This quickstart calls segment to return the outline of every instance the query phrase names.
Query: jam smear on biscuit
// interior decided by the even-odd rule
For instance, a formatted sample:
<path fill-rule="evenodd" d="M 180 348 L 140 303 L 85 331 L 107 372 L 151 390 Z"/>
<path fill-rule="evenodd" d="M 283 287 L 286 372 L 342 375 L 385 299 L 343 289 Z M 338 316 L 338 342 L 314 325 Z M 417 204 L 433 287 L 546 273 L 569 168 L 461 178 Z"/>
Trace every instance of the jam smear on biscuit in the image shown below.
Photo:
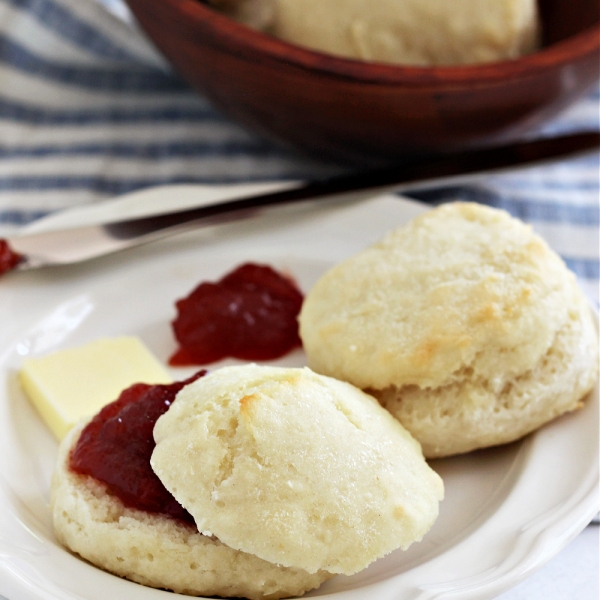
<path fill-rule="evenodd" d="M 77 473 L 90 476 L 103 483 L 111 494 L 119 498 L 125 506 L 174 518 L 186 523 L 195 525 L 193 518 L 167 490 L 150 467 L 150 458 L 155 446 L 153 431 L 156 421 L 170 407 L 176 395 L 183 387 L 205 375 L 206 371 L 202 370 L 186 380 L 165 385 L 135 384 L 122 392 L 118 399 L 104 407 L 83 430 L 70 456 L 70 468 Z"/>

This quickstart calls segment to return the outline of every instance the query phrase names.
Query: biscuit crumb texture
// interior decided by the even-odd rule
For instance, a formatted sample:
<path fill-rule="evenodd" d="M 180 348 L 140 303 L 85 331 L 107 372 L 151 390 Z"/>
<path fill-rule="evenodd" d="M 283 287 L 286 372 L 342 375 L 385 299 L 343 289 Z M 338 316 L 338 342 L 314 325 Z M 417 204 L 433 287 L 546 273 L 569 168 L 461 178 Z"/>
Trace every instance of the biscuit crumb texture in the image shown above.
<path fill-rule="evenodd" d="M 419 444 L 376 400 L 351 385 L 312 373 L 309 369 L 289 369 L 251 365 L 222 368 L 185 387 L 167 412 L 157 421 L 154 432 L 157 444 L 150 463 L 168 490 L 194 516 L 200 530 L 208 529 L 227 545 L 280 565 L 301 567 L 309 572 L 354 573 L 391 551 L 420 540 L 435 521 L 444 489 L 440 478 L 424 461 Z"/>
<path fill-rule="evenodd" d="M 58 461 L 52 484 L 52 511 L 56 537 L 60 543 L 100 568 L 143 585 L 171 590 L 177 593 L 198 596 L 244 597 L 253 600 L 274 599 L 300 595 L 318 586 L 331 575 L 322 571 L 311 575 L 302 569 L 281 567 L 227 546 L 215 538 L 202 535 L 194 528 L 169 518 L 125 507 L 118 499 L 107 493 L 104 486 L 92 478 L 74 473 L 68 467 L 68 456 L 83 427 L 77 426 L 60 446 Z"/>
<path fill-rule="evenodd" d="M 574 277 L 557 254 L 525 224 L 505 212 L 475 204 L 458 202 L 435 209 L 386 236 L 382 241 L 328 271 L 307 295 L 300 317 L 300 332 L 311 369 L 347 381 L 372 393 L 421 443 L 426 457 L 446 456 L 516 440 L 561 414 L 575 409 L 598 377 L 598 337 L 590 309 Z"/>

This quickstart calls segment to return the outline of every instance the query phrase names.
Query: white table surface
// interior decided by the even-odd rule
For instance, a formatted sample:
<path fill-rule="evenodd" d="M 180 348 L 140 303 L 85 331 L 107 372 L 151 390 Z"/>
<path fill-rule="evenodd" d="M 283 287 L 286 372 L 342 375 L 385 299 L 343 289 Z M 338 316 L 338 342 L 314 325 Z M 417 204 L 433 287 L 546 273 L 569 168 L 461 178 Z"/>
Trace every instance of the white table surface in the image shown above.
<path fill-rule="evenodd" d="M 499 596 L 499 600 L 596 600 L 600 597 L 599 580 L 599 527 L 595 525 L 590 525 L 548 563 L 533 575 L 511 590 Z"/>

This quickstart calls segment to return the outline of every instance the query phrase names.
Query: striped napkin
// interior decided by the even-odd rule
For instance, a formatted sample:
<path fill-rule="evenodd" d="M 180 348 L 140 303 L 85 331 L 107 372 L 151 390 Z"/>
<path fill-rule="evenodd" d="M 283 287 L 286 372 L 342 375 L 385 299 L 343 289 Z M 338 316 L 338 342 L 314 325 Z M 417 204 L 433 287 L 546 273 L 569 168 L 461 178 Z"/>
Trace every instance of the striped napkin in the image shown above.
<path fill-rule="evenodd" d="M 0 236 L 6 236 L 49 212 L 90 203 L 149 186 L 172 183 L 226 183 L 321 178 L 342 172 L 341 167 L 308 159 L 251 134 L 221 114 L 178 77 L 135 24 L 122 0 L 0 0 Z M 530 223 L 561 254 L 593 301 L 598 302 L 599 264 L 599 160 L 597 156 L 510 175 L 490 177 L 478 185 L 442 189 L 406 195 L 436 203 L 461 198 L 503 208 Z M 599 93 L 597 89 L 550 124 L 544 134 L 599 128 Z"/>

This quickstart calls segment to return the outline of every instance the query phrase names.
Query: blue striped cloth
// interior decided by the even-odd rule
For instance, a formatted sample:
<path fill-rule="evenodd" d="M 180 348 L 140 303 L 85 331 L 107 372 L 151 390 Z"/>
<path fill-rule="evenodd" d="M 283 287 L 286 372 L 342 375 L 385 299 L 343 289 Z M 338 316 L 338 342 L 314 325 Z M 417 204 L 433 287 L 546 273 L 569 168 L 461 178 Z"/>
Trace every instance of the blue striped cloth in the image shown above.
<path fill-rule="evenodd" d="M 183 182 L 216 183 L 319 178 L 339 173 L 340 167 L 305 158 L 255 136 L 223 116 L 178 77 L 133 23 L 121 0 L 0 0 L 0 237 L 50 212 L 93 202 L 152 185 Z M 435 203 L 457 198 L 468 199 L 503 208 L 533 225 L 565 259 L 590 297 L 598 303 L 599 260 L 599 160 L 597 156 L 551 167 L 532 169 L 518 174 L 490 177 L 478 185 L 416 193 L 412 196 Z M 597 90 L 551 123 L 544 133 L 555 133 L 599 127 L 599 94 Z"/>

